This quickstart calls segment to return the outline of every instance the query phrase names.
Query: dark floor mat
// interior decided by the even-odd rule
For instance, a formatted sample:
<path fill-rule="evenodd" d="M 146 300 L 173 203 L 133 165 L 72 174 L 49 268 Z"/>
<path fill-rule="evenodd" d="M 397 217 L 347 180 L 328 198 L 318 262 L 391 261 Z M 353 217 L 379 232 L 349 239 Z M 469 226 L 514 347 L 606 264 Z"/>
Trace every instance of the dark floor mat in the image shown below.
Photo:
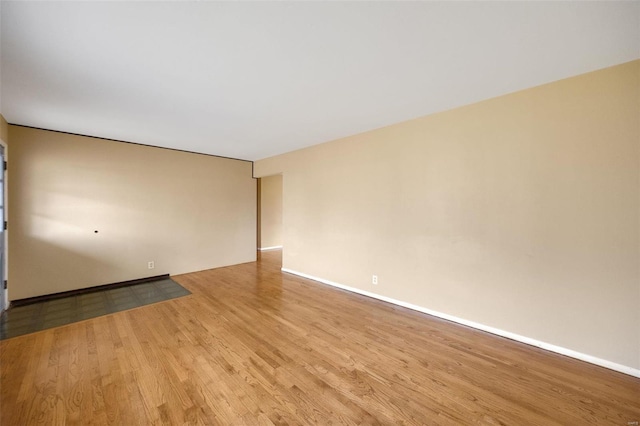
<path fill-rule="evenodd" d="M 4 312 L 0 319 L 0 340 L 22 335 L 104 315 L 126 310 L 191 294 L 188 290 L 169 278 L 159 280 L 99 291 L 29 304 L 28 305 L 12 307 Z"/>

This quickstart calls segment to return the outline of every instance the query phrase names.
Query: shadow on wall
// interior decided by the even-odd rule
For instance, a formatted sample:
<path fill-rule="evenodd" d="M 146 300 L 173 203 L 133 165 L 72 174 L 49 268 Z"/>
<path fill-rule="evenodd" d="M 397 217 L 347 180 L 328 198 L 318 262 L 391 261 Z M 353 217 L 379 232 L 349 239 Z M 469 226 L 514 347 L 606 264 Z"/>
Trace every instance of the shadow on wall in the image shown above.
<path fill-rule="evenodd" d="M 12 126 L 12 139 L 17 140 L 11 179 L 12 228 L 10 246 L 11 289 L 11 300 L 165 274 L 180 274 L 255 260 L 255 182 L 251 175 L 251 163 L 186 153 Z"/>
<path fill-rule="evenodd" d="M 84 253 L 77 252 L 45 240 L 31 237 L 23 237 L 21 249 L 27 252 L 22 254 L 37 260 L 30 267 L 12 271 L 12 279 L 8 287 L 9 296 L 10 300 L 17 300 L 47 294 L 52 294 L 84 287 L 94 286 L 109 283 L 96 281 L 96 277 L 104 276 L 115 266 L 97 257 Z M 10 285 L 14 283 L 30 283 L 28 288 L 21 287 L 15 288 Z M 46 259 L 46 262 L 40 262 L 36 259 Z"/>
<path fill-rule="evenodd" d="M 22 210 L 32 213 L 26 217 L 18 217 L 15 222 L 14 241 L 20 241 L 13 246 L 14 259 L 20 259 L 12 269 L 12 278 L 9 284 L 9 299 L 14 300 L 113 283 L 157 274 L 147 273 L 146 263 L 139 262 L 138 268 L 130 270 L 136 253 L 149 253 L 149 260 L 155 260 L 158 264 L 157 252 L 150 249 L 162 250 L 159 233 L 152 233 L 152 237 L 132 246 L 132 229 L 124 224 L 138 223 L 137 231 L 158 225 L 152 221 L 143 219 L 150 212 L 145 198 L 134 200 L 121 189 L 127 185 L 116 175 L 104 185 L 88 172 L 83 179 L 64 179 L 49 169 L 52 165 L 43 163 L 38 177 L 34 196 L 24 198 L 21 204 Z M 18 223 L 22 219 L 26 223 Z"/>

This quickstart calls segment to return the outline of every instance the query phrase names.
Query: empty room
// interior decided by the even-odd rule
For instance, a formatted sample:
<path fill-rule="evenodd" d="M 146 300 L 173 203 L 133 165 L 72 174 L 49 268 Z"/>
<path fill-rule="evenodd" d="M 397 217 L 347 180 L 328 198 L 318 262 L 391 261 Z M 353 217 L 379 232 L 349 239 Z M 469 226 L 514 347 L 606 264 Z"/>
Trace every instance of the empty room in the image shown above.
<path fill-rule="evenodd" d="M 640 421 L 640 1 L 537 2 L 377 1 L 51 1 L 0 1 L 0 222 L 0 425 L 116 425 L 359 425 L 638 425 Z"/>

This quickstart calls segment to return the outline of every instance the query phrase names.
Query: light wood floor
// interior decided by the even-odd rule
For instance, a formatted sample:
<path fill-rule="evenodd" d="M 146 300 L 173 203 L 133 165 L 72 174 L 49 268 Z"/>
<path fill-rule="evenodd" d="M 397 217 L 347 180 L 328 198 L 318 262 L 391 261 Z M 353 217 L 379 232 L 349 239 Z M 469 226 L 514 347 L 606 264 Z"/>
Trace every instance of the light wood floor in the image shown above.
<path fill-rule="evenodd" d="M 608 424 L 622 426 L 640 419 L 640 380 L 408 310 L 279 272 L 280 252 L 264 252 L 258 262 L 179 276 L 174 279 L 190 290 L 192 295 L 0 342 L 1 382 L 0 425 L 54 424 L 219 424 L 223 425 L 282 424 L 450 424 L 567 425 Z"/>

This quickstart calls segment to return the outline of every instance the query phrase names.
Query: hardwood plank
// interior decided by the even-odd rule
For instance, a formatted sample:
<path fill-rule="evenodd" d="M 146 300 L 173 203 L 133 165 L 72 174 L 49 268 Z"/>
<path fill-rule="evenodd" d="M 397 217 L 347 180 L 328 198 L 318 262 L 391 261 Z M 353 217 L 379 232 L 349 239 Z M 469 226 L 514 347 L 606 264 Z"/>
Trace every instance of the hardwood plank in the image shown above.
<path fill-rule="evenodd" d="M 318 424 L 425 424 L 444 425 L 467 424 L 600 424 L 621 425 L 640 420 L 640 380 L 618 373 L 412 311 L 280 272 L 280 252 L 262 252 L 257 262 L 173 277 L 193 293 L 188 296 L 0 342 L 0 424 L 192 424 L 247 425 Z"/>

